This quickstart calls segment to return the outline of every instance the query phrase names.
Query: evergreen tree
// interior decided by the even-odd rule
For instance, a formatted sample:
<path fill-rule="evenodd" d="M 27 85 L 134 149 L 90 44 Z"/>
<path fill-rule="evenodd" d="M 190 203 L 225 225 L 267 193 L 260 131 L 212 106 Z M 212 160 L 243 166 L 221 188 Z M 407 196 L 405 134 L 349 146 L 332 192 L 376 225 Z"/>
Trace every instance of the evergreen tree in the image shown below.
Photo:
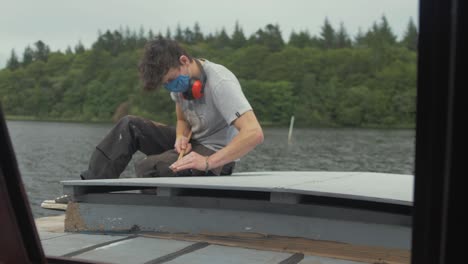
<path fill-rule="evenodd" d="M 242 29 L 239 24 L 236 20 L 235 27 L 231 40 L 231 43 L 232 47 L 236 49 L 244 47 L 247 43 L 247 41 L 244 34 Z"/>
<path fill-rule="evenodd" d="M 404 34 L 404 36 L 402 42 L 403 45 L 410 50 L 415 51 L 417 51 L 418 41 L 418 32 L 415 24 L 414 23 L 412 18 L 411 17 L 408 23 L 406 31 Z"/>
<path fill-rule="evenodd" d="M 145 43 L 146 39 L 145 34 L 145 30 L 143 26 L 144 25 L 140 25 L 138 36 L 138 40 L 140 40 L 138 41 L 143 40 Z"/>
<path fill-rule="evenodd" d="M 22 65 L 25 66 L 26 66 L 33 62 L 34 58 L 34 52 L 32 48 L 28 45 L 25 49 L 23 55 Z"/>
<path fill-rule="evenodd" d="M 177 42 L 182 42 L 184 41 L 184 37 L 180 24 L 178 24 L 176 30 L 176 34 L 174 38 Z"/>
<path fill-rule="evenodd" d="M 278 25 L 276 25 L 268 24 L 265 28 L 264 30 L 260 29 L 251 37 L 249 41 L 254 44 L 264 45 L 264 46 L 268 47 L 270 51 L 274 52 L 279 51 L 284 47 L 284 42 L 282 38 L 281 32 Z"/>
<path fill-rule="evenodd" d="M 393 33 L 391 28 L 385 15 L 383 15 L 381 19 L 381 22 L 379 26 L 379 31 L 380 37 L 384 43 L 386 43 L 392 45 L 396 44 L 396 40 L 397 38 L 395 34 Z"/>
<path fill-rule="evenodd" d="M 66 56 L 67 55 L 69 55 L 73 54 L 73 52 L 70 46 L 68 45 L 65 51 Z"/>
<path fill-rule="evenodd" d="M 19 68 L 20 67 L 20 63 L 16 54 L 14 50 L 15 49 L 12 49 L 10 58 L 8 60 L 6 66 L 9 69 L 13 71 Z"/>
<path fill-rule="evenodd" d="M 396 35 L 392 31 L 385 16 L 382 16 L 380 24 L 374 23 L 371 29 L 367 33 L 364 38 L 365 45 L 372 47 L 379 48 L 390 45 L 396 45 Z"/>
<path fill-rule="evenodd" d="M 205 43 L 207 43 L 209 45 L 213 46 L 216 44 L 214 44 L 216 41 L 215 42 L 216 38 L 212 33 L 208 33 L 208 34 L 205 38 Z"/>
<path fill-rule="evenodd" d="M 85 52 L 85 50 L 84 46 L 80 40 L 77 45 L 75 45 L 74 49 L 76 54 L 80 54 Z"/>
<path fill-rule="evenodd" d="M 121 52 L 122 51 L 126 49 L 127 50 L 133 50 L 137 48 L 141 48 L 142 47 L 138 46 L 139 44 L 137 32 L 134 30 L 132 30 L 130 36 L 127 38 L 123 38 L 124 42 L 124 47 L 126 47 L 127 48 L 122 48 Z M 128 42 L 128 46 L 126 45 Z M 122 36 L 121 34 L 120 36 Z M 118 37 L 117 38 L 118 40 Z"/>
<path fill-rule="evenodd" d="M 148 40 L 152 40 L 156 37 L 155 36 L 152 30 L 150 29 L 148 32 Z"/>
<path fill-rule="evenodd" d="M 168 39 L 172 39 L 172 36 L 170 28 L 168 27 L 166 30 L 165 38 Z"/>
<path fill-rule="evenodd" d="M 321 29 L 320 37 L 321 43 L 322 48 L 327 49 L 331 49 L 335 47 L 336 45 L 335 35 L 335 31 L 332 26 L 329 22 L 328 18 L 325 18 L 324 24 Z"/>
<path fill-rule="evenodd" d="M 187 26 L 183 33 L 183 39 L 184 39 L 183 41 L 188 44 L 193 44 L 194 42 L 194 34 L 190 28 L 188 27 Z"/>
<path fill-rule="evenodd" d="M 131 29 L 127 26 L 126 26 L 124 31 L 121 27 L 119 30 L 120 33 L 121 31 L 121 33 L 127 41 L 131 39 L 132 37 L 132 33 Z"/>
<path fill-rule="evenodd" d="M 312 36 L 314 37 L 311 37 L 310 42 L 310 47 L 320 48 L 322 47 L 322 43 L 321 39 L 316 36 Z"/>
<path fill-rule="evenodd" d="M 137 48 L 142 48 L 145 44 L 147 41 L 145 34 L 145 31 L 143 26 L 141 25 L 140 27 L 138 36 L 136 46 L 137 44 Z"/>
<path fill-rule="evenodd" d="M 359 28 L 357 33 L 354 39 L 354 45 L 357 47 L 361 47 L 366 45 L 365 34 L 363 33 L 361 28 Z"/>
<path fill-rule="evenodd" d="M 40 40 L 34 44 L 35 46 L 35 50 L 33 53 L 33 60 L 40 60 L 46 62 L 48 62 L 47 61 L 50 51 L 49 47 L 43 42 Z"/>
<path fill-rule="evenodd" d="M 222 28 L 220 32 L 215 36 L 215 47 L 219 49 L 221 49 L 232 46 L 231 45 L 230 43 L 231 41 L 231 40 L 227 34 L 225 28 Z"/>
<path fill-rule="evenodd" d="M 336 48 L 347 48 L 351 47 L 351 41 L 348 35 L 344 26 L 343 22 L 341 22 L 340 25 L 340 27 L 336 35 Z"/>
<path fill-rule="evenodd" d="M 292 32 L 289 39 L 289 45 L 294 46 L 299 48 L 303 48 L 310 45 L 311 43 L 311 38 L 309 32 L 305 31 L 301 31 L 300 33 L 295 33 L 293 30 Z"/>
<path fill-rule="evenodd" d="M 193 42 L 196 43 L 202 42 L 204 39 L 204 37 L 202 33 L 198 22 L 195 22 L 194 26 L 193 35 Z"/>
<path fill-rule="evenodd" d="M 96 42 L 92 45 L 92 48 L 98 50 L 103 50 L 107 51 L 114 56 L 115 56 L 120 53 L 123 49 L 124 45 L 123 37 L 122 37 L 121 33 L 117 31 L 111 32 L 108 29 L 104 34 L 100 36 Z M 135 48 L 129 43 L 133 43 L 136 42 L 136 38 L 135 41 L 127 42 L 125 44 L 128 48 Z"/>

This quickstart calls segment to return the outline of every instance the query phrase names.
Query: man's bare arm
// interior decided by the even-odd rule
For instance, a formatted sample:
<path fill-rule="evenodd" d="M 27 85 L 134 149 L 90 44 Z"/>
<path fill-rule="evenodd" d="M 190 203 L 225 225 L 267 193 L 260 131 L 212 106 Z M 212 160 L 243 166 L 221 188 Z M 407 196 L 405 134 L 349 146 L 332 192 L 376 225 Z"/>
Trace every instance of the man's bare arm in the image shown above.
<path fill-rule="evenodd" d="M 264 138 L 262 129 L 253 111 L 248 111 L 234 121 L 233 125 L 237 128 L 239 132 L 228 145 L 217 152 L 208 157 L 201 156 L 199 153 L 192 152 L 180 160 L 171 165 L 171 169 L 176 172 L 181 170 L 190 169 L 195 169 L 203 171 L 208 167 L 210 169 L 222 166 L 243 156 L 255 148 L 258 144 L 262 143 Z"/>

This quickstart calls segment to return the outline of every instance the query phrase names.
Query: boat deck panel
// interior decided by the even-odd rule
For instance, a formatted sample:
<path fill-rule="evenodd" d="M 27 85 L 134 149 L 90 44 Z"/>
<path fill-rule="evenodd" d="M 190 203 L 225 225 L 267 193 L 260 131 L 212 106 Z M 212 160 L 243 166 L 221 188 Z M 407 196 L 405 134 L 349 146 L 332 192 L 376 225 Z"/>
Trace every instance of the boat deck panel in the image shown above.
<path fill-rule="evenodd" d="M 95 245 L 104 243 L 108 243 L 112 241 L 124 238 L 125 236 L 104 235 L 86 234 L 70 234 L 72 235 L 60 236 L 48 239 L 42 239 L 42 245 L 44 250 L 47 255 L 56 256 L 63 256 L 86 248 L 95 246 Z"/>
<path fill-rule="evenodd" d="M 212 235 L 198 236 L 187 234 L 150 234 L 142 235 L 135 234 L 115 235 L 103 233 L 99 234 L 80 234 L 64 232 L 64 215 L 36 219 L 36 224 L 45 253 L 49 256 L 65 256 L 77 259 L 82 259 L 112 263 L 187 263 L 191 264 L 204 263 L 276 263 L 280 264 L 293 263 L 309 264 L 313 263 L 330 264 L 392 263 L 397 264 L 409 264 L 409 252 L 402 250 L 379 250 L 375 248 L 358 247 L 347 244 L 280 237 L 247 234 L 239 236 L 220 236 Z"/>
<path fill-rule="evenodd" d="M 197 264 L 216 263 L 231 264 L 244 263 L 255 264 L 274 263 L 278 263 L 290 257 L 293 254 L 278 252 L 257 250 L 223 246 L 215 245 L 212 245 L 189 254 L 184 255 L 165 263 L 170 264 Z"/>
<path fill-rule="evenodd" d="M 174 195 L 170 190 L 180 188 L 193 189 L 249 191 L 276 193 L 280 193 L 332 197 L 402 205 L 412 205 L 414 176 L 410 175 L 363 172 L 320 172 L 274 171 L 272 172 L 262 172 L 238 173 L 230 176 L 218 177 L 183 177 L 161 178 L 135 178 L 115 179 L 62 181 L 64 188 L 72 188 L 79 193 L 80 191 L 86 193 L 86 188 L 93 187 L 131 187 L 135 189 L 157 187 L 162 189 L 166 195 Z M 295 198 L 287 197 L 287 202 Z"/>
<path fill-rule="evenodd" d="M 183 250 L 201 243 L 176 240 L 144 237 L 136 237 L 124 240 L 115 238 L 122 236 L 106 235 L 79 235 L 67 233 L 56 233 L 57 237 L 41 239 L 46 256 L 67 256 L 73 258 L 108 263 L 126 263 L 130 264 L 149 263 L 190 264 L 221 263 L 225 264 L 236 263 L 263 264 L 299 263 L 306 264 L 314 263 L 329 264 L 363 264 L 368 262 L 362 262 L 350 261 L 318 256 L 314 256 L 284 252 L 261 250 L 230 246 L 217 245 L 206 243 L 200 247 L 195 247 L 191 250 Z M 287 262 L 288 260 L 296 258 L 300 261 Z M 83 252 L 77 255 L 72 252 Z M 104 246 L 102 242 L 108 242 Z"/>
<path fill-rule="evenodd" d="M 196 243 L 190 242 L 174 240 L 159 239 L 140 237 L 126 240 L 115 243 L 94 249 L 75 256 L 73 257 L 88 260 L 94 260 L 113 263 L 144 263 L 163 257 L 167 255 L 182 250 Z"/>

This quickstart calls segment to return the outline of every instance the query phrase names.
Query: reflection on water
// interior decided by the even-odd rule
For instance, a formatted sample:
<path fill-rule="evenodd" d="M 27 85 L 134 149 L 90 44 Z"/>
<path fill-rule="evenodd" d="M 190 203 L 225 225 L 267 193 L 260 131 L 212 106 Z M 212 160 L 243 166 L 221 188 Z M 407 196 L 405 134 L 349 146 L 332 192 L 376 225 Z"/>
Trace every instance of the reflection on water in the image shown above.
<path fill-rule="evenodd" d="M 265 142 L 239 161 L 236 168 L 236 172 L 269 170 L 278 171 L 290 170 L 335 171 L 362 171 L 383 172 L 405 174 L 413 174 L 414 160 L 414 150 L 415 130 L 332 129 L 294 129 L 292 142 L 288 145 L 288 130 L 284 128 L 264 128 Z M 79 179 L 79 174 L 82 170 L 86 169 L 90 154 L 95 146 L 111 128 L 113 124 L 97 124 L 9 121 L 7 123 L 21 173 L 32 208 L 35 217 L 57 214 L 61 213 L 40 208 L 40 203 L 44 200 L 60 195 L 62 191 L 61 180 Z M 143 157 L 143 153 L 137 153 L 121 177 L 134 177 L 134 161 Z"/>

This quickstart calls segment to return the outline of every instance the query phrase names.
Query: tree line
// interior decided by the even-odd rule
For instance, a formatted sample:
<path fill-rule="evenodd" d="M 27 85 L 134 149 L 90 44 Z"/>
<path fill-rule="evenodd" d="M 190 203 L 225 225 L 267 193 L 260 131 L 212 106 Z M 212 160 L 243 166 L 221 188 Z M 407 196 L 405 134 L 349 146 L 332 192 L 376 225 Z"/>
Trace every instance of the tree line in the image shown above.
<path fill-rule="evenodd" d="M 317 37 L 306 30 L 291 33 L 288 43 L 283 40 L 279 25 L 268 24 L 249 36 L 245 35 L 241 26 L 236 22 L 233 33 L 229 34 L 224 29 L 204 35 L 197 22 L 192 28 L 177 26 L 175 31 L 155 34 L 142 28 L 137 32 L 128 28 L 99 33 L 97 40 L 88 49 L 80 42 L 64 51 L 53 51 L 41 40 L 26 48 L 20 57 L 12 50 L 5 69 L 0 70 L 0 99 L 7 116 L 44 120 L 109 121 L 125 114 L 141 115 L 161 122 L 173 124 L 175 119 L 174 105 L 164 88 L 152 93 L 143 92 L 138 77 L 137 65 L 146 42 L 158 36 L 178 40 L 193 56 L 206 58 L 213 62 L 223 64 L 235 73 L 259 120 L 266 125 L 282 126 L 288 124 L 290 117 L 294 114 L 298 126 L 396 127 L 415 127 L 417 29 L 411 18 L 400 41 L 394 33 L 384 15 L 379 21 L 374 23 L 366 32 L 360 30 L 355 37 L 349 36 L 343 23 L 336 30 L 326 18 Z"/>

